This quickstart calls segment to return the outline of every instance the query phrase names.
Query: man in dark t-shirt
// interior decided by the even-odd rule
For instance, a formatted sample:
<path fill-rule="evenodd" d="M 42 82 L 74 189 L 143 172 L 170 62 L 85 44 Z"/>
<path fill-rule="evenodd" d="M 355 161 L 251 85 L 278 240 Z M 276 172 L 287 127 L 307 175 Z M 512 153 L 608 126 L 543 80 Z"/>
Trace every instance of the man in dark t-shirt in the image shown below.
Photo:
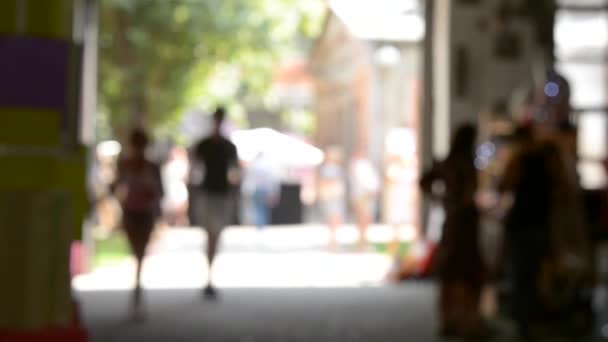
<path fill-rule="evenodd" d="M 193 202 L 195 206 L 193 215 L 196 219 L 196 223 L 201 225 L 207 232 L 207 256 L 209 265 L 208 280 L 203 292 L 206 298 L 213 298 L 217 294 L 212 282 L 212 267 L 217 251 L 221 234 L 224 228 L 229 224 L 233 214 L 233 200 L 232 191 L 238 182 L 239 177 L 237 149 L 235 145 L 222 135 L 221 129 L 225 116 L 225 108 L 219 107 L 214 113 L 213 117 L 214 123 L 214 132 L 195 146 L 193 153 L 194 164 L 200 165 L 204 173 L 204 178 L 193 194 L 196 198 Z"/>

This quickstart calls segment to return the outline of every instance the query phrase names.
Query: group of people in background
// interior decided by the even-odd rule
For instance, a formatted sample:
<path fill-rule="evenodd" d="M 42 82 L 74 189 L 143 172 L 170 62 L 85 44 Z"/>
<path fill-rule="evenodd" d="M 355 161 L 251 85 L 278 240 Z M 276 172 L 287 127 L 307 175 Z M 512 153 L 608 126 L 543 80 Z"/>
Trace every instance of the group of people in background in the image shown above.
<path fill-rule="evenodd" d="M 320 166 L 318 174 L 318 200 L 320 211 L 330 230 L 330 247 L 335 250 L 337 246 L 337 230 L 346 221 L 348 208 L 352 209 L 354 221 L 359 231 L 359 250 L 366 250 L 368 246 L 367 232 L 371 224 L 377 222 L 379 214 L 393 229 L 393 239 L 391 248 L 395 249 L 400 239 L 400 233 L 403 228 L 413 225 L 414 219 L 414 210 L 413 195 L 415 191 L 416 175 L 416 165 L 409 163 L 404 156 L 399 154 L 391 155 L 387 162 L 383 178 L 363 148 L 357 149 L 345 168 L 341 151 L 338 147 L 331 147 L 327 151 L 324 163 Z M 384 210 L 380 210 L 382 202 Z"/>
<path fill-rule="evenodd" d="M 385 220 L 393 229 L 396 244 L 403 226 L 414 226 L 414 196 L 416 183 L 431 202 L 441 203 L 445 214 L 441 237 L 433 257 L 434 270 L 439 282 L 439 310 L 441 335 L 478 337 L 488 333 L 480 308 L 483 287 L 506 278 L 510 284 L 510 307 L 521 337 L 531 337 L 534 324 L 544 310 L 566 310 L 567 305 L 554 299 L 559 296 L 556 278 L 576 286 L 583 286 L 590 281 L 590 249 L 584 226 L 581 192 L 576 169 L 576 129 L 569 121 L 568 94 L 564 91 L 556 98 L 546 98 L 539 106 L 543 111 L 531 110 L 507 139 L 505 164 L 488 191 L 480 185 L 480 167 L 476 159 L 479 139 L 477 125 L 465 124 L 455 131 L 449 152 L 444 160 L 435 162 L 417 179 L 417 165 L 398 153 L 386 158 L 382 176 L 363 148 L 358 149 L 346 164 L 339 147 L 329 148 L 317 174 L 317 204 L 330 232 L 330 249 L 338 248 L 337 232 L 347 219 L 347 209 L 351 208 L 360 234 L 359 247 L 364 251 L 368 246 L 368 227 L 377 220 L 381 192 Z M 213 132 L 193 146 L 189 152 L 174 152 L 164 169 L 147 159 L 145 152 L 149 142 L 146 133 L 138 129 L 131 134 L 128 148 L 119 158 L 116 178 L 111 189 L 122 207 L 124 230 L 137 262 L 136 283 L 133 299 L 135 313 L 141 313 L 141 265 L 156 222 L 164 211 L 169 211 L 170 224 L 187 224 L 203 227 L 207 233 L 206 255 L 211 271 L 216 256 L 222 231 L 235 220 L 237 196 L 244 195 L 252 202 L 253 223 L 260 229 L 271 223 L 272 209 L 280 201 L 281 183 L 275 167 L 262 151 L 243 168 L 235 145 L 221 133 L 226 111 L 219 107 L 213 114 Z M 481 219 L 489 215 L 502 223 L 502 238 L 491 263 L 481 250 Z M 217 294 L 210 272 L 202 294 L 213 299 Z M 167 190 L 182 201 L 162 200 Z M 166 184 L 175 178 L 185 180 L 183 184 Z"/>
<path fill-rule="evenodd" d="M 133 302 L 136 314 L 141 314 L 141 272 L 146 250 L 157 222 L 161 220 L 171 226 L 194 226 L 203 227 L 207 234 L 206 256 L 211 271 L 217 253 L 221 235 L 224 228 L 237 222 L 240 213 L 239 200 L 244 198 L 248 207 L 249 219 L 259 231 L 272 223 L 272 213 L 281 198 L 281 178 L 276 164 L 262 151 L 246 162 L 240 159 L 235 145 L 223 133 L 222 127 L 226 114 L 224 108 L 218 108 L 213 115 L 213 130 L 211 134 L 193 145 L 189 150 L 177 148 L 171 150 L 163 164 L 152 162 L 146 153 L 150 146 L 149 136 L 142 130 L 136 130 L 131 133 L 127 145 L 118 158 L 115 178 L 111 186 L 111 192 L 117 200 L 122 210 L 122 224 L 135 258 L 137 267 Z M 326 153 L 324 163 L 318 168 L 316 185 L 318 206 L 329 227 L 330 235 L 330 249 L 335 250 L 339 247 L 336 235 L 339 227 L 346 221 L 348 207 L 352 208 L 356 224 L 360 231 L 359 249 L 364 250 L 368 247 L 367 234 L 368 227 L 377 220 L 381 190 L 386 185 L 389 206 L 386 214 L 394 228 L 396 242 L 402 226 L 411 222 L 411 185 L 415 183 L 415 177 L 407 177 L 411 166 L 397 155 L 389 160 L 385 177 L 381 176 L 364 149 L 357 150 L 345 171 L 342 166 L 342 151 L 338 148 L 330 148 Z M 216 297 L 210 270 L 207 283 L 204 287 L 204 295 L 209 298 Z M 347 191 L 350 201 L 346 201 Z"/>
<path fill-rule="evenodd" d="M 589 303 L 584 297 L 590 286 L 592 267 L 589 236 L 584 223 L 582 191 L 576 170 L 576 128 L 570 122 L 567 85 L 563 80 L 560 98 L 547 97 L 539 103 L 531 103 L 530 115 L 525 115 L 508 138 L 506 163 L 496 179 L 493 189 L 481 189 L 479 179 L 482 172 L 476 162 L 478 136 L 476 126 L 467 124 L 460 127 L 454 134 L 449 153 L 445 159 L 434 163 L 423 175 L 420 182 L 421 188 L 431 201 L 440 201 L 445 211 L 445 222 L 435 261 L 435 269 L 439 285 L 439 303 L 440 333 L 445 336 L 483 337 L 489 332 L 482 316 L 480 305 L 484 286 L 506 280 L 509 288 L 507 304 L 520 336 L 525 339 L 532 339 L 537 325 L 543 318 L 576 313 L 589 314 Z M 502 237 L 494 256 L 488 257 L 482 252 L 481 229 L 482 218 L 490 216 L 502 223 Z M 488 259 L 497 260 L 491 264 Z"/>

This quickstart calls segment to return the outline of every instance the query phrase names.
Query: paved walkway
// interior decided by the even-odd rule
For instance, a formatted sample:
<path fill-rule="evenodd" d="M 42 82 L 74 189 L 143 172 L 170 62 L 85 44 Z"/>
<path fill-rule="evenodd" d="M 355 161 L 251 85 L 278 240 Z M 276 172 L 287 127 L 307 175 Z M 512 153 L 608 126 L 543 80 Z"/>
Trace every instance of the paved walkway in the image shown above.
<path fill-rule="evenodd" d="M 144 272 L 146 321 L 134 324 L 129 318 L 130 290 L 133 273 L 133 262 L 127 262 L 78 277 L 74 283 L 81 301 L 84 317 L 94 342 L 145 342 L 168 341 L 240 342 L 331 341 L 431 342 L 441 340 L 436 336 L 435 287 L 427 283 L 410 283 L 403 285 L 387 285 L 383 279 L 393 263 L 389 256 L 370 251 L 362 253 L 355 251 L 357 233 L 353 227 L 345 226 L 339 233 L 341 251 L 331 253 L 327 249 L 327 232 L 322 226 L 274 227 L 261 238 L 253 228 L 230 229 L 225 236 L 223 251 L 213 275 L 221 289 L 219 301 L 204 301 L 199 290 L 207 276 L 202 250 L 205 235 L 195 229 L 173 229 L 162 232 L 151 249 Z M 383 226 L 376 226 L 369 232 L 370 239 L 375 242 L 388 242 L 392 237 L 391 230 Z M 491 341 L 516 341 L 508 326 L 501 326 L 499 335 Z M 410 239 L 406 232 L 402 232 L 403 241 Z M 544 341 L 561 341 L 554 337 Z"/>
<path fill-rule="evenodd" d="M 317 225 L 272 227 L 261 234 L 251 227 L 232 228 L 227 230 L 223 237 L 222 246 L 213 275 L 216 284 L 222 287 L 354 287 L 364 285 L 381 285 L 394 263 L 390 255 L 378 253 L 372 249 L 364 252 L 357 251 L 358 230 L 351 226 L 343 226 L 338 235 L 340 246 L 338 251 L 328 251 L 328 233 L 324 226 Z M 161 232 L 149 250 L 143 273 L 144 287 L 155 289 L 186 288 L 199 288 L 208 275 L 203 249 L 205 237 L 201 230 L 193 228 L 172 228 Z M 131 289 L 134 270 L 133 259 L 116 265 L 99 269 L 92 273 L 76 277 L 74 281 L 75 288 L 82 290 Z M 389 242 L 393 236 L 392 229 L 379 225 L 371 228 L 368 235 L 370 240 L 376 243 Z M 402 241 L 408 241 L 411 237 L 405 229 L 401 234 Z"/>
<path fill-rule="evenodd" d="M 155 290 L 147 292 L 147 299 L 149 315 L 144 323 L 130 323 L 127 317 L 128 294 L 124 291 L 106 292 L 88 292 L 81 294 L 86 320 L 95 342 L 153 342 L 157 341 L 254 342 L 297 341 L 370 341 L 395 342 L 412 341 L 431 342 L 435 340 L 435 322 L 433 314 L 433 290 L 425 286 L 406 286 L 408 287 L 308 289 L 225 289 L 217 302 L 204 302 L 198 290 Z"/>
<path fill-rule="evenodd" d="M 337 341 L 346 342 L 420 342 L 461 341 L 457 339 L 440 339 L 436 334 L 437 326 L 435 312 L 435 287 L 429 284 L 412 283 L 404 285 L 377 287 L 345 288 L 292 288 L 288 289 L 238 288 L 223 289 L 218 300 L 210 302 L 203 299 L 199 289 L 148 290 L 145 297 L 147 315 L 144 321 L 135 323 L 128 316 L 129 295 L 128 291 L 88 291 L 79 293 L 84 318 L 93 342 L 180 342 L 185 341 L 220 342 L 283 342 L 290 341 L 331 342 Z M 496 335 L 488 342 L 517 342 L 511 326 L 504 324 L 496 325 Z M 587 342 L 592 340 L 580 337 L 568 339 L 554 332 L 552 337 L 540 338 L 536 342 Z"/>

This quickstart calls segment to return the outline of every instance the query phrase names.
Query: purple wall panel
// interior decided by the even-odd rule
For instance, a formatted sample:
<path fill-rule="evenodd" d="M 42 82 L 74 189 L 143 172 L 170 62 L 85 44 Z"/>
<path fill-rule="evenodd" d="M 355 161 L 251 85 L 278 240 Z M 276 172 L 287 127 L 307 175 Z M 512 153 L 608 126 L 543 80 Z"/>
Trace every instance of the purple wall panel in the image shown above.
<path fill-rule="evenodd" d="M 70 43 L 66 41 L 43 39 L 38 38 L 10 37 L 0 37 L 0 107 L 21 107 L 55 109 L 63 114 L 68 107 L 69 57 Z"/>

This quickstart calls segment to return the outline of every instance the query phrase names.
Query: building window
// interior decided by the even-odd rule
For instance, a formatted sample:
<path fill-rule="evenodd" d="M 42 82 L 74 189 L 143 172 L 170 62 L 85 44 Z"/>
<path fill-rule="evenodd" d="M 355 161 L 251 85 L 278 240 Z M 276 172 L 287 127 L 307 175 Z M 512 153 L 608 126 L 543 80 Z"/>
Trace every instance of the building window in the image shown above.
<path fill-rule="evenodd" d="M 589 189 L 601 188 L 606 185 L 607 178 L 603 163 L 608 157 L 608 68 L 607 64 L 608 58 L 608 0 L 562 0 L 556 16 L 555 34 L 556 50 L 556 68 L 570 81 L 571 91 L 571 102 L 578 123 L 579 135 L 579 170 L 583 187 Z"/>

